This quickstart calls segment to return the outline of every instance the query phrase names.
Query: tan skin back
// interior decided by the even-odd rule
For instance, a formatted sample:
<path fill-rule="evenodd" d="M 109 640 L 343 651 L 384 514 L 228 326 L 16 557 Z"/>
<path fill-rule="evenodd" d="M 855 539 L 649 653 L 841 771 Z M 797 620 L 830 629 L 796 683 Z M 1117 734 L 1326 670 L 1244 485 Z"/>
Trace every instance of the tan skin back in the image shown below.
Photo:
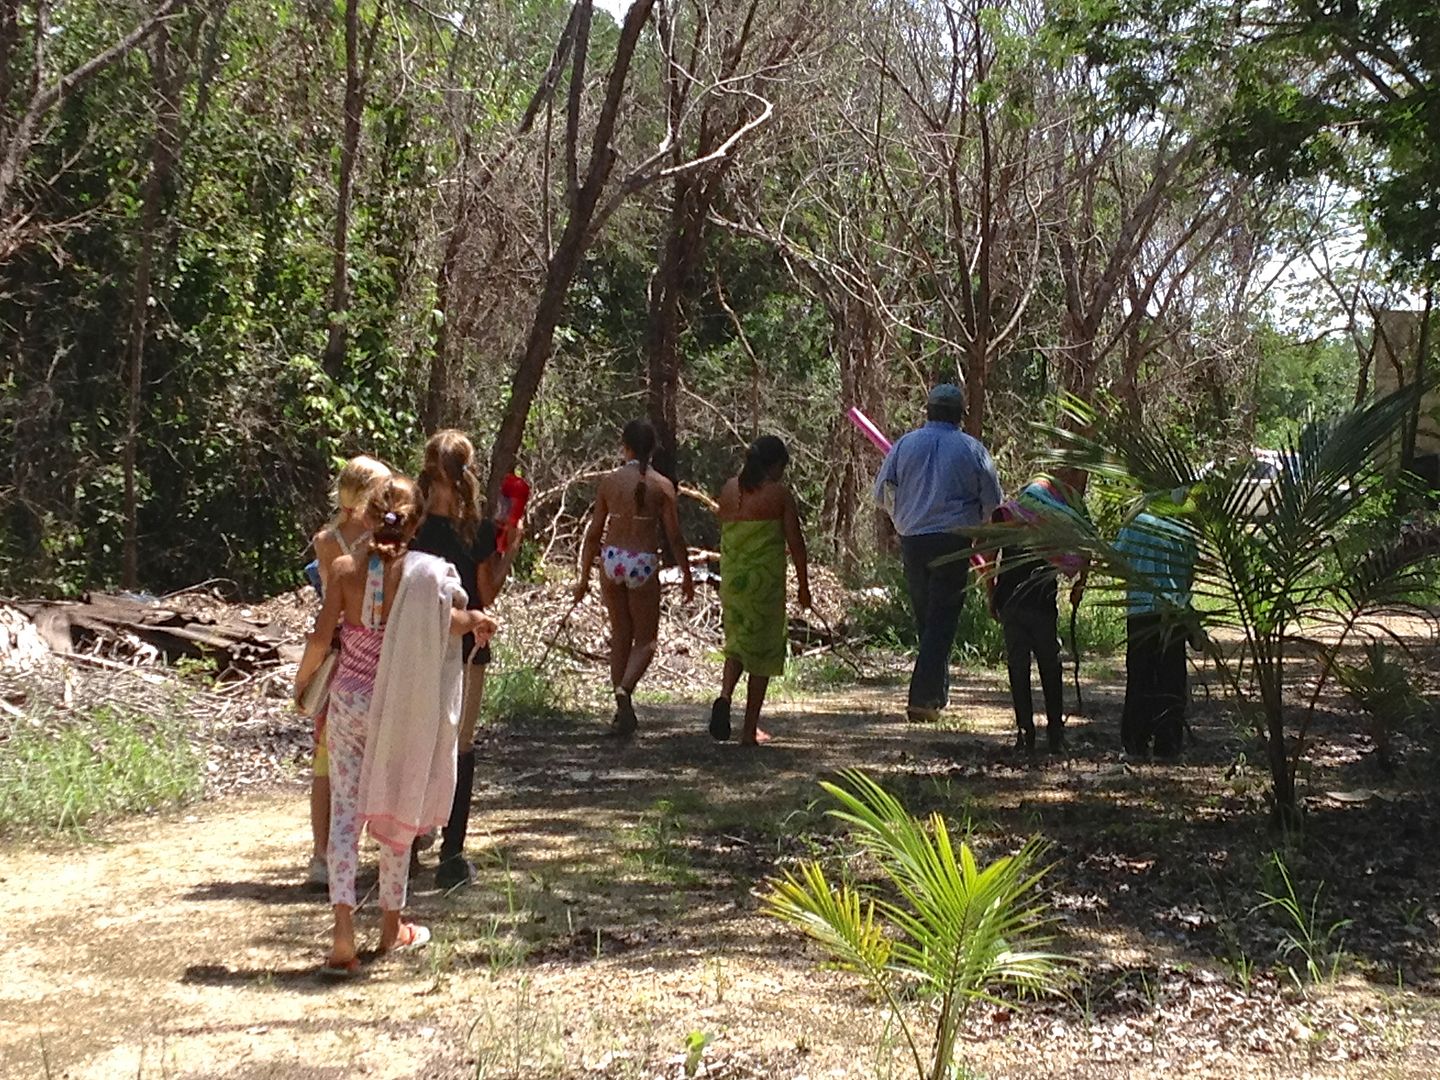
<path fill-rule="evenodd" d="M 345 622 L 358 626 L 362 621 L 369 556 L 365 555 L 341 556 L 334 564 L 333 572 L 336 591 L 341 594 L 341 614 Z M 385 562 L 382 558 L 384 582 L 383 587 L 384 596 L 380 618 L 382 626 L 388 620 L 389 612 L 402 575 L 404 558 L 403 553 L 400 557 Z"/>
<path fill-rule="evenodd" d="M 629 465 L 614 470 L 601 479 L 598 486 L 596 512 L 604 517 L 604 544 L 638 552 L 658 552 L 665 531 L 678 532 L 677 498 L 674 485 L 651 467 L 642 475 L 637 466 Z M 643 511 L 637 509 L 635 496 L 637 485 L 645 485 L 645 506 Z"/>
<path fill-rule="evenodd" d="M 327 526 L 314 536 L 312 543 L 315 551 L 323 591 L 327 591 L 336 561 L 344 555 L 341 547 L 332 534 L 331 527 Z M 348 543 L 353 547 L 358 538 L 370 531 L 363 513 L 347 513 L 335 527 Z M 355 556 L 368 553 L 368 541 L 363 548 L 354 552 Z"/>
<path fill-rule="evenodd" d="M 778 480 L 768 478 L 755 492 L 745 492 L 741 489 L 738 477 L 732 477 L 723 487 L 718 500 L 717 517 L 722 521 L 755 521 L 784 519 L 792 501 L 787 487 Z"/>

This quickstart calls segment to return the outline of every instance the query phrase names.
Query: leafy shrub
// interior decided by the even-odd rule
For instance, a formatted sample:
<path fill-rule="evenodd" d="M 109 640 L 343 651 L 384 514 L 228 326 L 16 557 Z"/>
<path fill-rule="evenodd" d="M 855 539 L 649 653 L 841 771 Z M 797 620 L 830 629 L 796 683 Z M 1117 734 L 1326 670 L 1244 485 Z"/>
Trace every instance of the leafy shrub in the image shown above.
<path fill-rule="evenodd" d="M 902 652 L 913 651 L 918 643 L 901 564 L 894 556 L 878 555 L 857 571 L 846 620 L 860 639 L 868 643 Z"/>
<path fill-rule="evenodd" d="M 1336 664 L 1336 676 L 1342 686 L 1371 719 L 1371 733 L 1382 768 L 1391 769 L 1390 735 L 1395 729 L 1428 712 L 1429 707 L 1423 696 L 1416 692 L 1405 668 L 1390 658 L 1384 643 L 1375 640 L 1367 645 L 1365 663 L 1357 665 Z"/>
<path fill-rule="evenodd" d="M 773 689 L 778 696 L 793 696 L 832 690 L 853 684 L 857 677 L 855 670 L 833 654 L 823 653 L 811 656 L 792 657 L 787 660 L 784 674 L 774 681 Z"/>
<path fill-rule="evenodd" d="M 1111 654 L 1124 650 L 1126 638 L 1126 612 L 1122 597 L 1112 602 L 1100 600 L 1100 593 L 1087 593 L 1087 597 L 1081 604 L 1075 626 L 1082 655 Z M 1060 615 L 1062 636 L 1066 645 L 1070 647 L 1069 628 L 1070 606 L 1062 588 Z"/>
<path fill-rule="evenodd" d="M 767 913 L 799 928 L 844 968 L 863 975 L 888 1004 L 912 1057 L 917 1080 L 943 1080 L 956 1074 L 956 1043 L 969 1006 L 1003 988 L 1040 992 L 1056 985 L 1056 957 L 1035 950 L 1044 940 L 1045 913 L 1033 894 L 1042 873 L 1032 869 L 1043 848 L 1036 840 L 982 868 L 965 842 L 953 843 L 945 820 L 938 812 L 923 821 L 908 813 L 901 802 L 860 771 L 842 773 L 843 786 L 827 783 L 821 785 L 842 807 L 829 813 L 852 829 L 855 838 L 878 865 L 890 888 L 884 891 L 867 884 L 831 883 L 819 861 L 807 860 L 775 884 L 767 900 Z M 934 1035 L 926 1048 L 901 1002 L 913 987 L 936 1003 Z"/>
<path fill-rule="evenodd" d="M 846 618 L 862 641 L 912 654 L 918 643 L 901 564 L 896 558 L 885 556 L 870 564 L 868 583 L 859 586 Z M 955 641 L 955 658 L 969 663 L 1000 667 L 1006 658 L 1001 625 L 989 613 L 985 585 L 972 578 L 961 614 Z M 1082 604 L 1075 625 L 1082 655 L 1107 654 L 1123 649 L 1126 635 L 1124 601 L 1100 600 L 1101 592 L 1092 590 Z M 1071 648 L 1067 579 L 1060 579 L 1059 628 L 1067 654 Z"/>
<path fill-rule="evenodd" d="M 198 795 L 203 787 L 203 758 L 177 722 L 145 716 L 118 708 L 102 707 L 77 722 L 51 723 L 50 718 L 18 723 L 0 754 L 0 832 L 38 830 L 59 832 L 78 830 L 88 824 L 126 814 L 158 810 L 180 804 Z"/>

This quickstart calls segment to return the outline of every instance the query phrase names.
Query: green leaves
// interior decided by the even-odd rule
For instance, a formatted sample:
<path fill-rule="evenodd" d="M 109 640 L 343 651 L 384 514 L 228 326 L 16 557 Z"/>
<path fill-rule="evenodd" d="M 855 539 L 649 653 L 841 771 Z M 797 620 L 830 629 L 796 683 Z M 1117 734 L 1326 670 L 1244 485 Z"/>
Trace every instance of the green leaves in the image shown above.
<path fill-rule="evenodd" d="M 970 1004 L 1003 988 L 1037 993 L 1055 985 L 1057 956 L 1037 950 L 1045 941 L 1046 913 L 1033 896 L 1044 871 L 1031 870 L 1044 850 L 1038 838 L 1027 842 L 1018 852 L 981 867 L 966 842 L 954 843 L 945 819 L 937 813 L 922 821 L 909 814 L 899 800 L 862 772 L 847 769 L 840 784 L 821 785 L 841 806 L 830 814 L 850 826 L 852 836 L 878 864 L 886 885 L 831 884 L 819 862 L 810 859 L 773 886 L 766 912 L 801 929 L 843 967 L 863 975 L 890 1004 L 912 1052 L 918 1078 L 933 1080 L 949 1075 L 959 1028 Z M 936 1028 L 927 1065 L 900 999 L 911 986 L 936 1002 Z"/>
<path fill-rule="evenodd" d="M 1310 419 L 1281 449 L 1277 475 L 1257 488 L 1248 459 L 1210 464 L 1193 462 L 1173 435 L 1135 420 L 1118 405 L 1065 402 L 1066 425 L 1042 431 L 1055 447 L 1052 462 L 1090 472 L 1092 499 L 1118 506 L 1127 518 L 1141 508 L 1155 506 L 1188 530 L 1197 545 L 1193 611 L 1174 613 L 1201 628 L 1227 628 L 1240 634 L 1239 652 L 1212 654 L 1234 696 L 1244 704 L 1258 696 L 1258 734 L 1269 744 L 1276 811 L 1287 818 L 1296 811 L 1294 777 L 1320 689 L 1333 674 L 1339 650 L 1363 631 L 1360 619 L 1402 606 L 1420 582 L 1420 572 L 1440 560 L 1440 537 L 1431 528 L 1403 531 L 1398 517 L 1360 529 L 1363 507 L 1392 482 L 1384 473 L 1385 462 L 1426 385 L 1411 385 L 1328 419 Z M 1084 552 L 1098 571 L 1126 587 L 1152 588 L 1118 546 L 1072 520 L 1055 516 L 1026 533 L 1031 548 L 1044 552 Z M 1301 645 L 1321 659 L 1321 676 L 1297 725 L 1287 720 L 1288 658 Z M 976 548 L 1000 546 L 1003 529 L 981 530 Z M 1181 506 L 1167 505 L 1175 488 L 1190 493 Z"/>
<path fill-rule="evenodd" d="M 890 960 L 891 944 L 876 916 L 874 900 L 863 900 L 859 891 L 849 884 L 831 885 L 819 861 L 807 861 L 776 884 L 767 902 L 766 912 L 798 927 L 825 948 L 842 967 L 874 979 L 884 974 Z"/>

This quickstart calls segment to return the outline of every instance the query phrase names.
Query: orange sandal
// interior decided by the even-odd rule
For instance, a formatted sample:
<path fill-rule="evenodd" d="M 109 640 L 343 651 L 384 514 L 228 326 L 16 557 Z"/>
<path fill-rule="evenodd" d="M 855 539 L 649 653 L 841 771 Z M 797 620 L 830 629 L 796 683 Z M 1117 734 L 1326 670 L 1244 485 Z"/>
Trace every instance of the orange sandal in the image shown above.
<path fill-rule="evenodd" d="M 387 955 L 401 952 L 418 950 L 429 943 L 432 936 L 430 930 L 423 925 L 401 922 L 396 942 L 383 952 Z"/>

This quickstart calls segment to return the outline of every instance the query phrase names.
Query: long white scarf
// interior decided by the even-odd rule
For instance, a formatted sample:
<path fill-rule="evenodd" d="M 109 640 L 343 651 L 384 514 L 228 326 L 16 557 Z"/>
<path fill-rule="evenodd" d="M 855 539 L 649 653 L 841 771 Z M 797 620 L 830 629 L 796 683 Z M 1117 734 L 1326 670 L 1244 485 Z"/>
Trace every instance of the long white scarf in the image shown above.
<path fill-rule="evenodd" d="M 387 620 L 368 721 L 366 748 L 361 774 L 359 804 L 360 815 L 375 839 L 397 851 L 407 850 L 416 836 L 448 822 L 456 784 L 456 741 L 463 686 L 459 638 L 449 634 L 452 608 L 467 602 L 456 571 L 446 560 L 412 551 L 405 556 L 400 583 Z"/>

